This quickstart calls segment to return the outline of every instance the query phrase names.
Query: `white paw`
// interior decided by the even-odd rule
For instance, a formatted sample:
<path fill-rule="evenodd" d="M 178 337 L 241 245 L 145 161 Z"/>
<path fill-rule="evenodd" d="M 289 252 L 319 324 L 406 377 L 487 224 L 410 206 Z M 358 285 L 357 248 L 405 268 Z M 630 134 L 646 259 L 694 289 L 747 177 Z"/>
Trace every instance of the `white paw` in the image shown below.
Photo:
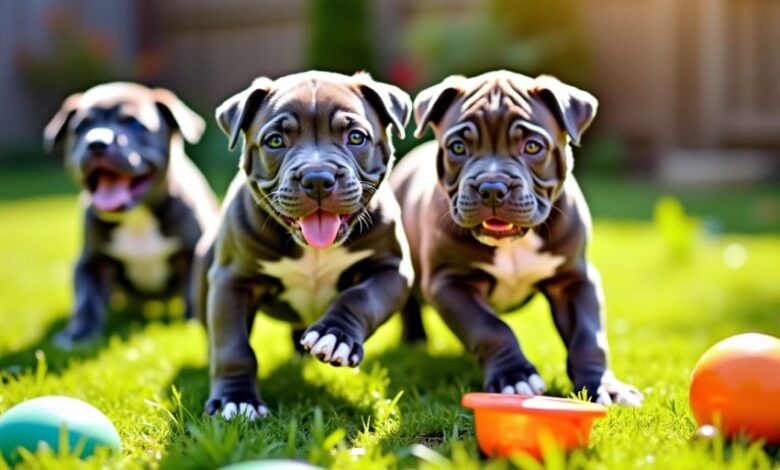
<path fill-rule="evenodd" d="M 315 331 L 310 331 L 300 340 L 300 344 L 307 350 L 311 350 L 314 345 L 320 337 L 319 333 Z"/>
<path fill-rule="evenodd" d="M 252 406 L 251 404 L 242 402 L 237 405 L 233 402 L 229 402 L 222 408 L 221 413 L 222 417 L 227 420 L 230 420 L 237 416 L 243 416 L 251 422 L 268 415 L 268 408 L 264 405 L 260 405 L 256 407 Z"/>
<path fill-rule="evenodd" d="M 530 395 L 541 395 L 546 389 L 544 382 L 538 374 L 534 374 L 525 381 L 519 381 L 513 386 L 505 386 L 500 393 L 507 394 L 513 394 L 529 396 Z"/>
<path fill-rule="evenodd" d="M 336 345 L 337 339 L 335 335 L 327 334 L 318 340 L 311 349 L 310 352 L 315 357 L 321 357 L 322 360 L 326 362 L 330 362 L 332 356 Z"/>
<path fill-rule="evenodd" d="M 641 407 L 644 398 L 641 392 L 633 386 L 617 381 L 604 384 L 598 388 L 596 402 L 603 405 L 608 406 L 615 404 L 630 407 Z"/>
<path fill-rule="evenodd" d="M 349 366 L 349 356 L 351 349 L 346 343 L 340 343 L 337 347 L 330 360 L 331 363 L 337 363 L 342 366 Z"/>

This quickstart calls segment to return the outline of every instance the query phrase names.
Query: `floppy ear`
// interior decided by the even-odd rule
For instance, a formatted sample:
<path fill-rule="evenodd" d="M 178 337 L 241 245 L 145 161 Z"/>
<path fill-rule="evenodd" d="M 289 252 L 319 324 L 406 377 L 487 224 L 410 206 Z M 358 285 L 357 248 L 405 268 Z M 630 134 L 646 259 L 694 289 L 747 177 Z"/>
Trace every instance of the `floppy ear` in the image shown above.
<path fill-rule="evenodd" d="M 49 122 L 44 129 L 43 136 L 43 147 L 45 152 L 52 153 L 65 134 L 66 129 L 70 120 L 75 112 L 82 97 L 82 93 L 75 93 L 66 98 L 57 112 Z"/>
<path fill-rule="evenodd" d="M 559 122 L 566 131 L 575 145 L 579 145 L 582 134 L 586 131 L 596 114 L 598 106 L 598 100 L 589 93 L 572 86 L 563 83 L 551 76 L 542 75 L 536 78 L 537 86 L 536 93 L 554 113 Z"/>
<path fill-rule="evenodd" d="M 410 117 L 412 104 L 409 95 L 398 87 L 384 83 L 374 81 L 368 74 L 362 73 L 354 75 L 363 82 L 359 85 L 360 91 L 369 103 L 379 115 L 384 125 L 393 124 L 397 136 L 403 139 L 405 136 L 405 126 Z"/>
<path fill-rule="evenodd" d="M 202 135 L 205 129 L 205 122 L 202 118 L 186 105 L 172 92 L 163 88 L 157 88 L 153 90 L 154 98 L 161 113 L 165 118 L 170 126 L 178 129 L 187 142 L 194 144 L 198 142 Z"/>
<path fill-rule="evenodd" d="M 417 125 L 414 136 L 420 138 L 429 124 L 434 125 L 438 123 L 455 100 L 463 91 L 466 78 L 458 75 L 448 77 L 442 82 L 421 91 L 416 97 L 414 101 L 414 107 L 415 121 Z"/>
<path fill-rule="evenodd" d="M 229 149 L 233 150 L 238 142 L 239 136 L 242 131 L 246 131 L 253 118 L 263 101 L 270 92 L 273 81 L 265 77 L 261 77 L 254 80 L 250 87 L 235 95 L 229 98 L 216 109 L 216 119 L 220 127 L 229 138 Z"/>

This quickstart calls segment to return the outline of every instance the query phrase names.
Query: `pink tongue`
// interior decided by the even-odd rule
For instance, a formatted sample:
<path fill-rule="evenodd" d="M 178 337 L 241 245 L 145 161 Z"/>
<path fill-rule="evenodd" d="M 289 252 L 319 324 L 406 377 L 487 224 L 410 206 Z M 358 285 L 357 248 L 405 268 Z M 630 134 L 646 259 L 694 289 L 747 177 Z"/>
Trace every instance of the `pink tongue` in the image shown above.
<path fill-rule="evenodd" d="M 299 219 L 299 223 L 301 227 L 304 238 L 310 246 L 317 248 L 326 248 L 333 244 L 336 238 L 341 223 L 340 218 L 337 214 L 327 211 L 319 209 L 308 215 Z"/>
<path fill-rule="evenodd" d="M 97 209 L 103 211 L 115 211 L 132 202 L 132 194 L 130 188 L 132 179 L 127 176 L 112 175 L 104 174 L 99 177 L 97 187 L 92 196 L 92 202 Z"/>

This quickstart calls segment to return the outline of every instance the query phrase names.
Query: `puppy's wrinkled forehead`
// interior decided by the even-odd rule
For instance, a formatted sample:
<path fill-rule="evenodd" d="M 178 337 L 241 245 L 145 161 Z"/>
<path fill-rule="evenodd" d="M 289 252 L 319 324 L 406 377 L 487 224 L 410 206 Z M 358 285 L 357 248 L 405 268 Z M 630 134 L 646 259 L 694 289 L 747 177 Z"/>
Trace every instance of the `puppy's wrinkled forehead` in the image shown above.
<path fill-rule="evenodd" d="M 443 116 L 441 127 L 446 130 L 470 123 L 474 125 L 479 145 L 495 151 L 501 146 L 511 130 L 517 126 L 530 128 L 538 132 L 543 130 L 553 141 L 557 141 L 565 136 L 565 131 L 558 123 L 552 111 L 534 93 L 533 80 L 510 79 L 501 75 L 493 75 L 486 77 L 476 77 L 469 80 L 462 96 Z"/>
<path fill-rule="evenodd" d="M 334 132 L 343 131 L 353 124 L 357 124 L 373 133 L 381 132 L 381 124 L 378 116 L 352 86 L 341 81 L 330 81 L 319 78 L 309 78 L 301 80 L 277 80 L 277 87 L 267 98 L 268 105 L 261 108 L 250 127 L 256 132 L 260 132 L 268 126 L 279 128 L 285 132 L 299 134 L 318 139 Z"/>
<path fill-rule="evenodd" d="M 149 129 L 155 131 L 160 128 L 161 121 L 156 99 L 151 90 L 145 87 L 130 83 L 100 85 L 88 90 L 80 98 L 74 117 L 76 121 L 81 117 L 99 118 L 104 117 L 133 117 L 137 119 Z"/>

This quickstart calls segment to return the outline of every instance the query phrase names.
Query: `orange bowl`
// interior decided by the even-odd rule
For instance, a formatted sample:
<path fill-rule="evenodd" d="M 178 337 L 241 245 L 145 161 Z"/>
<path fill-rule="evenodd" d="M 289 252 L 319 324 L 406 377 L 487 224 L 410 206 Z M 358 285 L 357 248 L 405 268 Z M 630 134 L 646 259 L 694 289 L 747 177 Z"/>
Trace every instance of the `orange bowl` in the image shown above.
<path fill-rule="evenodd" d="M 726 437 L 732 438 L 741 433 L 753 438 L 763 439 L 770 444 L 780 444 L 780 339 L 762 334 L 750 333 L 730 337 L 716 344 L 701 357 L 693 371 L 689 394 L 691 409 L 699 425 L 717 425 Z"/>
<path fill-rule="evenodd" d="M 476 435 L 480 447 L 486 455 L 500 457 L 519 452 L 524 452 L 541 459 L 543 445 L 548 438 L 561 449 L 568 450 L 588 445 L 592 425 L 595 420 L 606 416 L 607 410 L 603 405 L 560 398 L 486 393 L 468 393 L 462 399 L 463 406 L 474 410 Z"/>

